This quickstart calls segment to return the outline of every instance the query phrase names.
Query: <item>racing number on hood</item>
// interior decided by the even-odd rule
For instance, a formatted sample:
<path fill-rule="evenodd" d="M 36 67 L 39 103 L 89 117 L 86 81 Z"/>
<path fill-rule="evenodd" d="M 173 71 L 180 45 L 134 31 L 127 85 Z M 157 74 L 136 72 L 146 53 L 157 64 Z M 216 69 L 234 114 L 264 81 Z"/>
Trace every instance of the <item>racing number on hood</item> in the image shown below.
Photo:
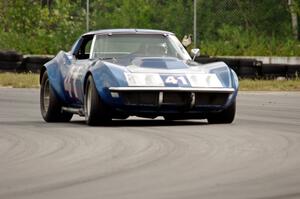
<path fill-rule="evenodd" d="M 190 86 L 190 85 L 186 77 L 182 76 L 168 76 L 162 75 L 162 79 L 163 79 L 166 86 Z"/>

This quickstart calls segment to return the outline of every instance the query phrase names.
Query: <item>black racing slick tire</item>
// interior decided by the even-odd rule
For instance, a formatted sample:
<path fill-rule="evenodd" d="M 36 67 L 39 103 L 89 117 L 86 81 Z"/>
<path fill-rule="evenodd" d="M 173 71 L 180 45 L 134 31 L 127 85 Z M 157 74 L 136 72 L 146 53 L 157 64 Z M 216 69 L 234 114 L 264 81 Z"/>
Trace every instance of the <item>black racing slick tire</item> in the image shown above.
<path fill-rule="evenodd" d="M 47 122 L 69 122 L 71 119 L 73 115 L 72 113 L 64 112 L 62 110 L 62 105 L 63 105 L 60 100 L 55 93 L 50 83 L 48 76 L 47 71 L 43 73 L 43 74 L 40 91 L 40 108 L 43 119 Z"/>
<path fill-rule="evenodd" d="M 208 122 L 208 123 L 213 124 L 228 124 L 233 122 L 235 117 L 236 109 L 236 102 L 234 101 L 229 107 L 222 111 L 217 113 L 213 113 L 209 114 L 207 118 Z"/>
<path fill-rule="evenodd" d="M 111 121 L 111 117 L 109 108 L 104 104 L 100 96 L 99 95 L 97 90 L 93 79 L 92 76 L 89 76 L 86 83 L 84 101 L 84 106 L 85 118 L 86 122 L 89 126 L 93 126 L 104 125 Z"/>

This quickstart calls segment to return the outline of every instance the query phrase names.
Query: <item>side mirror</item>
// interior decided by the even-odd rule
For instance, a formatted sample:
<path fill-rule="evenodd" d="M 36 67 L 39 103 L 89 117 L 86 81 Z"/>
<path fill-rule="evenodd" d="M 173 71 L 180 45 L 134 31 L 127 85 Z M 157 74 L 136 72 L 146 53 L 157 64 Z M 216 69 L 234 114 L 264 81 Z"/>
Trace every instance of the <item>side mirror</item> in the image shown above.
<path fill-rule="evenodd" d="M 198 48 L 193 49 L 191 50 L 191 54 L 193 58 L 193 61 L 196 57 L 200 56 L 200 49 Z"/>
<path fill-rule="evenodd" d="M 71 60 L 72 62 L 73 57 L 75 57 L 75 55 L 69 54 L 67 54 L 67 56 L 70 62 Z"/>

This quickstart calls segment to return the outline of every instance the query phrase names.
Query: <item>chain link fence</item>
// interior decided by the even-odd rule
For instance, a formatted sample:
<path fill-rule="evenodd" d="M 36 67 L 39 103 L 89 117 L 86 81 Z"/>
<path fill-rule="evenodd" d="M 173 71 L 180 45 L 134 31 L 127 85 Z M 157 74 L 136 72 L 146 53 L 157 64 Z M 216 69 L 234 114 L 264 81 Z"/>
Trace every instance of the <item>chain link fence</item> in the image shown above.
<path fill-rule="evenodd" d="M 224 0 L 220 1 L 214 0 L 207 1 L 198 0 L 198 24 L 199 29 L 204 35 L 209 36 L 217 32 L 217 30 L 225 26 L 239 27 L 244 31 L 255 31 L 261 34 L 265 34 L 273 36 L 290 36 L 293 31 L 291 12 L 293 9 L 293 13 L 297 15 L 298 9 L 296 0 L 241 0 Z"/>
<path fill-rule="evenodd" d="M 228 55 L 233 53 L 233 55 L 276 55 L 280 54 L 289 55 L 295 55 L 299 47 L 299 28 L 298 21 L 300 0 L 225 0 L 221 1 L 213 0 L 208 1 L 202 0 L 198 0 L 197 9 L 197 24 L 198 36 L 197 43 L 209 54 L 221 54 Z"/>

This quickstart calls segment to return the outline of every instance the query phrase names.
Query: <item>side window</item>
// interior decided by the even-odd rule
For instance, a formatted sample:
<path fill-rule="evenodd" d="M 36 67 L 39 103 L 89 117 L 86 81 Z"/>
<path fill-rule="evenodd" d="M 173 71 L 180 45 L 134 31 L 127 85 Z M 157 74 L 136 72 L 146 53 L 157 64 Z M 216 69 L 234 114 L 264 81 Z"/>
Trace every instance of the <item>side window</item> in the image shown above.
<path fill-rule="evenodd" d="M 84 37 L 83 36 L 81 44 L 77 51 L 76 53 L 75 51 L 75 57 L 78 59 L 88 59 L 89 57 L 91 46 L 93 38 L 93 35 L 89 35 Z"/>
<path fill-rule="evenodd" d="M 85 48 L 85 54 L 88 54 L 89 56 L 90 52 L 92 43 L 92 40 L 89 40 L 86 45 Z"/>

